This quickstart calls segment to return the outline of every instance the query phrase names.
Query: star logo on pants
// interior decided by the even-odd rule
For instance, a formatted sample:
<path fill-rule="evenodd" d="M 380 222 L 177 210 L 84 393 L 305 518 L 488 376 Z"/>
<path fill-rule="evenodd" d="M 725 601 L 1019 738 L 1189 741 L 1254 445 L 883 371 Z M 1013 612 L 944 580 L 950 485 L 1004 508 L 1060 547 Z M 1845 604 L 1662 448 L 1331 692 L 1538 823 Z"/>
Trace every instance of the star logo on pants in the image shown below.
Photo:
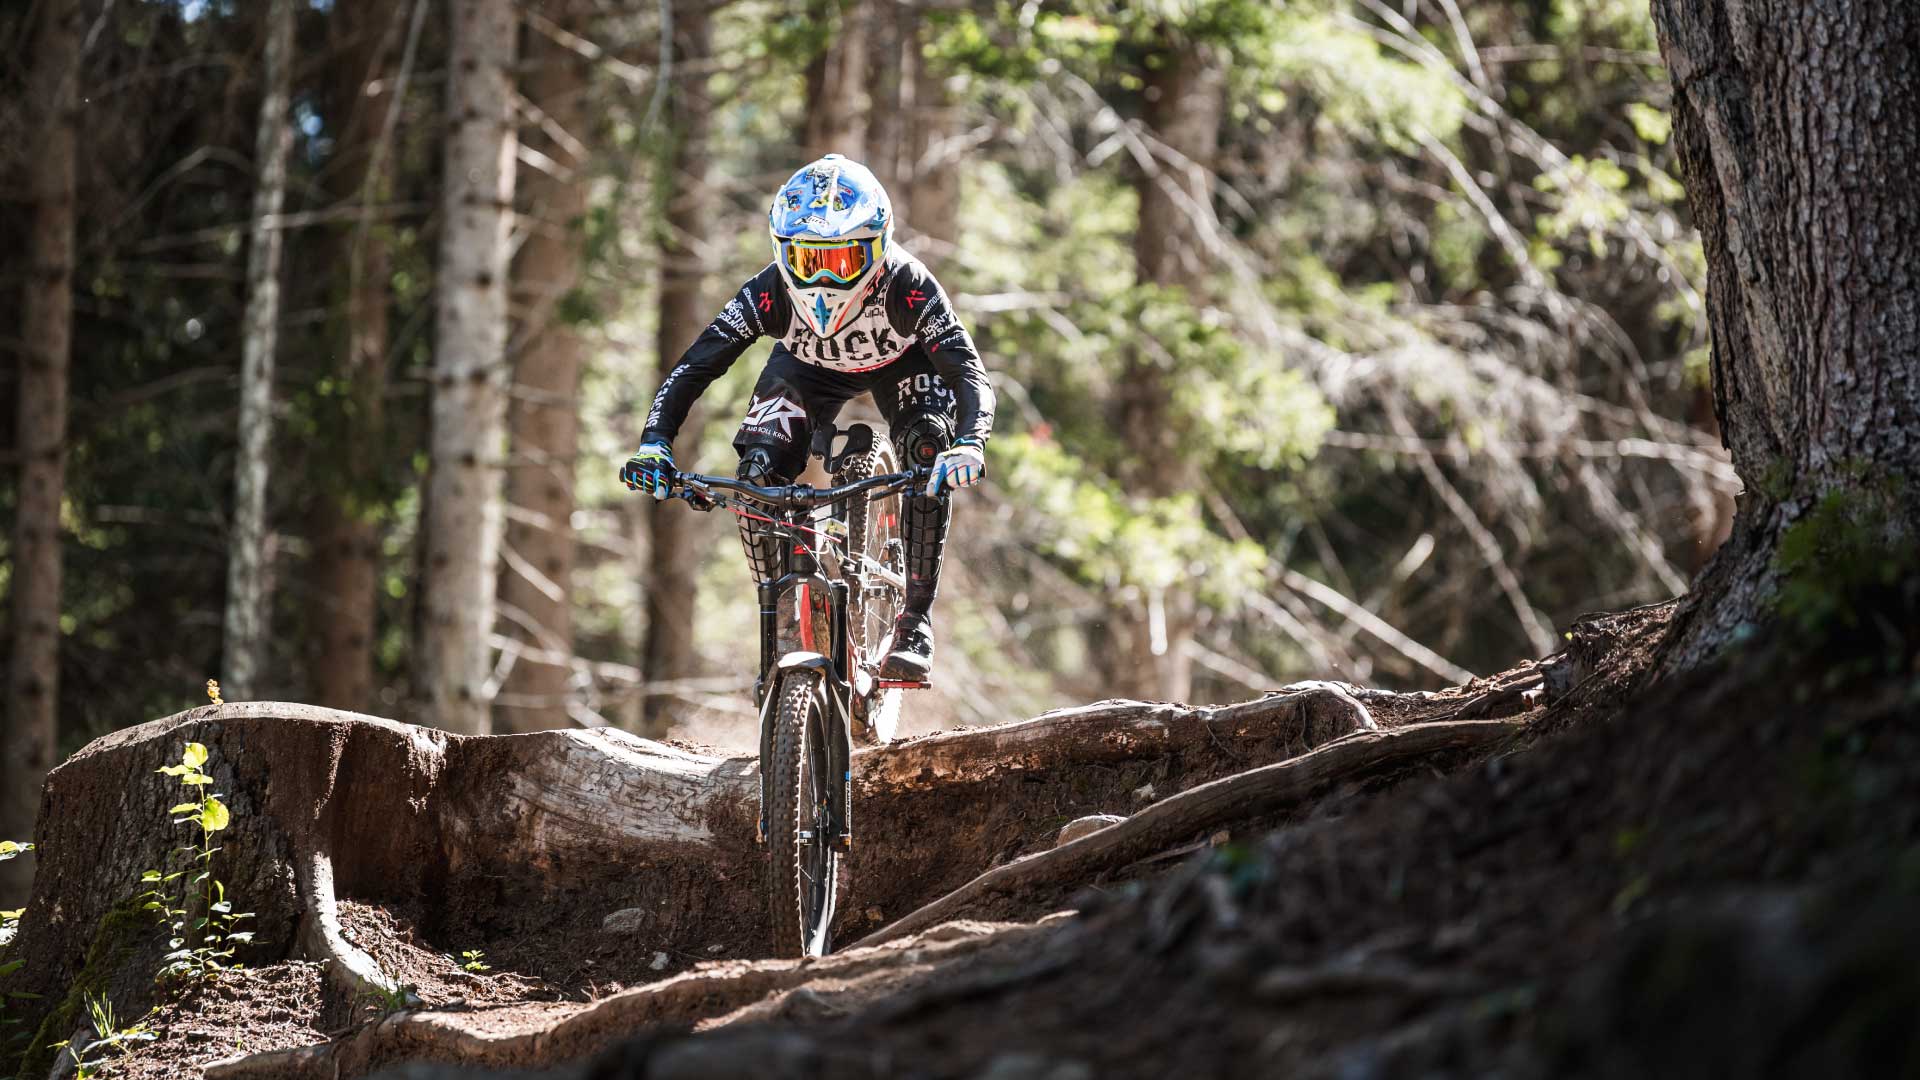
<path fill-rule="evenodd" d="M 804 422 L 806 415 L 805 409 L 792 399 L 782 396 L 756 398 L 753 402 L 745 421 L 748 426 L 772 428 L 777 427 L 782 434 L 790 434 L 789 422 L 795 420 Z"/>

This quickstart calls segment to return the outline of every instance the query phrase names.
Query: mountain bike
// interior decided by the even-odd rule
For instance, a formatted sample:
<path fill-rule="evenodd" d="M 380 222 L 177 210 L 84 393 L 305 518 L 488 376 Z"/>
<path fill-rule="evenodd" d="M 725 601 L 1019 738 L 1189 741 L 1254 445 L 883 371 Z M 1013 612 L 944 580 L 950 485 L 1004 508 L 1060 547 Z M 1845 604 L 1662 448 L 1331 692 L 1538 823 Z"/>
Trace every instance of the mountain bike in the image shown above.
<path fill-rule="evenodd" d="M 830 929 L 839 887 L 839 857 L 851 849 L 851 757 L 853 740 L 876 744 L 890 739 L 901 692 L 929 684 L 881 680 L 878 673 L 893 621 L 905 596 L 905 558 L 896 496 L 926 484 L 927 470 L 894 471 L 892 448 L 858 423 L 840 434 L 827 424 L 813 441 L 814 454 L 825 459 L 835 485 L 817 489 L 807 485 L 759 486 L 731 478 L 682 473 L 669 477 L 670 494 L 704 510 L 719 508 L 753 519 L 781 538 L 779 573 L 759 586 L 759 665 L 754 696 L 760 719 L 761 798 L 757 840 L 770 850 L 768 889 L 776 954 L 819 957 L 830 949 Z M 838 454 L 831 452 L 832 441 L 842 433 L 847 439 Z"/>

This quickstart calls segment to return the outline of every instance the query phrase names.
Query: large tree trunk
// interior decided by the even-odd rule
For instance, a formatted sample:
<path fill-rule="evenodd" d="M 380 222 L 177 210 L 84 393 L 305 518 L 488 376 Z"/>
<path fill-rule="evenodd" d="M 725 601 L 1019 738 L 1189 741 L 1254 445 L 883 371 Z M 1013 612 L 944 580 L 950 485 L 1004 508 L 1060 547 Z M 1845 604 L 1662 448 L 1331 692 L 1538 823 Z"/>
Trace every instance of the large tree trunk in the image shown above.
<path fill-rule="evenodd" d="M 915 252 L 936 271 L 956 243 L 960 192 L 959 183 L 960 155 L 958 146 L 960 115 L 948 83 L 951 76 L 945 65 L 925 55 L 927 27 L 915 14 L 909 36 L 911 54 L 912 122 L 907 138 L 904 171 L 912 178 L 909 190 L 893 193 L 904 226 L 922 240 Z"/>
<path fill-rule="evenodd" d="M 424 627 L 418 651 L 422 704 L 429 722 L 452 731 L 482 734 L 490 730 L 490 638 L 496 613 L 497 567 L 504 513 L 502 490 L 508 363 L 508 270 L 517 142 L 512 72 L 517 50 L 518 21 L 512 0 L 453 0 L 441 228 L 436 289 L 436 346 L 433 374 L 431 459 L 425 501 Z"/>
<path fill-rule="evenodd" d="M 816 18 L 829 18 L 833 26 L 825 48 L 811 60 L 806 70 L 806 107 L 802 147 L 808 160 L 833 152 L 863 162 L 868 154 L 867 134 L 869 103 L 866 92 L 868 71 L 868 20 L 862 10 L 829 0 L 824 4 L 816 4 Z"/>
<path fill-rule="evenodd" d="M 1863 495 L 1864 479 L 1911 475 L 1920 450 L 1920 242 L 1920 187 L 1911 178 L 1920 143 L 1912 105 L 1920 91 L 1920 7 L 1855 0 L 1810 5 L 1792 0 L 1654 0 L 1653 12 L 1675 88 L 1675 133 L 1693 213 L 1706 248 L 1715 409 L 1734 464 L 1747 486 L 1730 538 L 1696 584 L 1668 648 L 1669 667 L 1686 667 L 1705 660 L 1766 611 L 1777 582 L 1772 560 L 1782 532 L 1833 492 Z M 1894 493 L 1888 543 L 1911 544 L 1920 528 L 1920 488 L 1909 480 Z"/>
<path fill-rule="evenodd" d="M 39 842 L 48 854 L 9 958 L 26 961 L 2 989 L 46 995 L 22 1006 L 32 1023 L 53 1010 L 91 957 L 117 957 L 115 968 L 88 972 L 122 1012 L 136 1015 L 153 996 L 152 965 L 165 939 L 125 906 L 182 836 L 166 825 L 178 785 L 154 772 L 195 741 L 212 751 L 206 770 L 233 810 L 213 871 L 242 910 L 254 912 L 258 942 L 241 959 L 254 966 L 292 955 L 328 960 L 335 994 L 397 989 L 370 954 L 339 931 L 345 901 L 432 912 L 420 932 L 442 951 L 536 935 L 531 955 L 573 972 L 580 943 L 598 934 L 609 914 L 648 945 L 592 970 L 596 982 L 654 982 L 699 956 L 762 956 L 770 939 L 754 835 L 759 781 L 753 759 L 705 757 L 612 730 L 543 732 L 513 737 L 467 737 L 301 705 L 252 703 L 206 707 L 96 739 L 48 777 Z M 1091 813 L 1125 813 L 1229 775 L 1301 755 L 1374 722 L 1346 692 L 1318 685 L 1218 710 L 1113 702 L 996 728 L 950 733 L 855 754 L 857 835 L 836 936 L 848 942 L 958 888 L 992 865 L 1053 847 L 1060 821 Z M 1212 818 L 1184 830 L 1164 811 L 1156 836 L 1172 845 L 1212 831 Z M 628 1029 L 601 1024 L 595 1035 L 603 1043 Z M 651 949 L 679 959 L 664 967 L 647 963 Z M 262 1075 L 334 1075 L 329 1068 Z"/>
<path fill-rule="evenodd" d="M 702 296 L 714 203 L 708 177 L 710 162 L 708 143 L 712 105 L 705 65 L 711 54 L 709 9 L 704 1 L 675 5 L 673 29 L 674 82 L 667 88 L 671 129 L 659 169 L 662 215 L 658 228 L 660 267 L 659 321 L 656 342 L 660 377 L 665 378 L 713 315 Z M 649 683 L 669 682 L 696 675 L 695 616 L 698 568 L 702 552 L 694 537 L 702 522 L 695 515 L 670 511 L 647 514 L 649 555 L 643 569 L 646 616 L 641 667 Z M 683 711 L 677 698 L 655 694 L 640 701 L 641 731 L 662 737 Z M 676 459 L 691 461 L 704 429 L 704 410 L 696 409 L 675 440 Z"/>
<path fill-rule="evenodd" d="M 229 542 L 223 647 L 223 687 L 236 701 L 257 697 L 261 677 L 267 669 L 270 632 L 269 544 L 265 498 L 270 469 L 274 372 L 280 310 L 280 266 L 284 235 L 279 220 L 284 203 L 293 130 L 288 116 L 293 46 L 293 0 L 271 0 L 266 8 L 262 76 L 263 87 L 255 143 L 256 184 L 250 226 L 239 414 L 239 446 L 235 469 L 235 498 Z"/>
<path fill-rule="evenodd" d="M 500 601 L 512 638 L 525 649 L 515 660 L 496 704 L 500 721 L 508 732 L 568 727 L 573 636 L 570 593 L 574 556 L 572 518 L 578 430 L 578 390 L 584 344 L 562 305 L 577 284 L 585 253 L 581 222 L 585 212 L 588 161 L 579 142 L 588 129 L 586 100 L 589 78 L 583 57 L 543 33 L 530 36 L 527 103 L 541 115 L 547 169 L 533 169 L 526 184 L 529 232 L 516 259 L 514 277 L 522 312 L 515 368 L 515 392 L 508 411 L 513 460 L 507 476 L 508 519 Z M 571 2 L 550 13 L 561 29 L 578 32 L 583 5 Z"/>
<path fill-rule="evenodd" d="M 0 839 L 22 839 L 33 830 L 40 783 L 56 754 L 62 564 L 60 542 L 66 456 L 76 197 L 75 159 L 77 88 L 83 15 L 78 5 L 42 4 L 26 103 L 32 119 L 19 129 L 40 136 L 27 144 L 26 189 L 32 214 L 25 261 L 29 271 L 18 308 L 21 357 L 17 406 L 18 496 L 10 556 L 13 642 L 5 703 L 0 718 Z M 0 864 L 0 907 L 15 907 L 32 873 L 30 858 Z"/>
<path fill-rule="evenodd" d="M 909 175 L 903 162 L 907 148 L 905 106 L 911 93 L 911 76 L 917 65 L 909 61 L 908 51 L 917 52 L 918 11 L 894 0 L 865 0 L 860 16 L 864 21 L 870 61 L 866 66 L 865 81 L 868 87 L 869 103 L 864 162 L 891 193 L 905 189 Z M 903 206 L 896 200 L 896 214 Z"/>
<path fill-rule="evenodd" d="M 338 134 L 331 192 L 337 200 L 358 202 L 362 214 L 333 234 L 331 265 L 344 306 L 337 372 L 347 387 L 340 407 L 328 412 L 331 467 L 321 470 L 311 517 L 309 580 L 312 656 L 309 667 L 310 699 L 323 706 L 356 711 L 372 707 L 381 531 L 372 510 L 377 503 L 379 455 L 385 440 L 385 393 L 388 363 L 391 261 L 388 229 L 371 221 L 371 209 L 388 198 L 397 98 L 404 90 L 407 72 L 396 75 L 387 66 L 407 12 L 376 0 L 342 0 L 333 27 L 340 33 L 336 48 L 345 58 L 327 106 Z M 404 27 L 410 41 L 417 38 L 417 26 Z"/>
<path fill-rule="evenodd" d="M 1211 212 L 1213 166 L 1225 102 L 1225 70 L 1222 59 L 1208 46 L 1195 44 L 1163 54 L 1160 66 L 1149 69 L 1145 91 L 1147 128 L 1159 144 L 1151 147 L 1151 164 L 1140 168 L 1136 181 L 1140 219 L 1135 241 L 1137 276 L 1140 283 L 1183 288 L 1199 303 L 1206 289 L 1205 261 L 1194 237 Z M 1192 667 L 1189 649 L 1196 625 L 1197 601 L 1189 585 L 1178 583 L 1162 588 L 1142 589 L 1116 613 L 1109 626 L 1119 633 L 1110 661 L 1114 689 L 1129 696 L 1185 701 L 1191 695 Z M 1177 372 L 1168 370 L 1160 358 L 1138 347 L 1130 351 L 1117 388 L 1115 407 L 1116 429 L 1128 432 L 1139 464 L 1130 487 L 1148 497 L 1163 498 L 1192 490 L 1193 473 L 1170 407 Z"/>

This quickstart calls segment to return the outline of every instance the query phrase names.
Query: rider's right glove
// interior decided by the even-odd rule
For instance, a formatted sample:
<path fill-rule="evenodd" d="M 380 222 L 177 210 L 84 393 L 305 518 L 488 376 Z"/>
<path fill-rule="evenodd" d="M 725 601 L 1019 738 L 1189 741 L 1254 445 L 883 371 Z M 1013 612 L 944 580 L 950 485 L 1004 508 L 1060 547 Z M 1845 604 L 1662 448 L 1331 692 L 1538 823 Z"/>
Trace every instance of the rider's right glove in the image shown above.
<path fill-rule="evenodd" d="M 657 501 L 669 498 L 669 484 L 675 473 L 674 462 L 670 445 L 658 442 L 649 442 L 641 445 L 620 470 L 620 478 L 630 490 L 647 490 Z"/>

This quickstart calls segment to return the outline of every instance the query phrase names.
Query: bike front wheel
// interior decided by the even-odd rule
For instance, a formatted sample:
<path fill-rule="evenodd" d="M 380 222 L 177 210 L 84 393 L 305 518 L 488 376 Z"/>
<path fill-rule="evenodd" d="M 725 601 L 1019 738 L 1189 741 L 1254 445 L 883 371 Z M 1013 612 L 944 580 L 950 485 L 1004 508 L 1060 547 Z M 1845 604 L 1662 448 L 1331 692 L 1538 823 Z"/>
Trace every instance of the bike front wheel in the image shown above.
<path fill-rule="evenodd" d="M 762 764 L 769 769 L 768 839 L 771 857 L 768 880 L 774 951 L 777 956 L 822 956 L 828 951 L 837 886 L 838 852 L 829 813 L 831 778 L 825 689 L 817 672 L 791 672 L 777 685 L 771 760 Z"/>

